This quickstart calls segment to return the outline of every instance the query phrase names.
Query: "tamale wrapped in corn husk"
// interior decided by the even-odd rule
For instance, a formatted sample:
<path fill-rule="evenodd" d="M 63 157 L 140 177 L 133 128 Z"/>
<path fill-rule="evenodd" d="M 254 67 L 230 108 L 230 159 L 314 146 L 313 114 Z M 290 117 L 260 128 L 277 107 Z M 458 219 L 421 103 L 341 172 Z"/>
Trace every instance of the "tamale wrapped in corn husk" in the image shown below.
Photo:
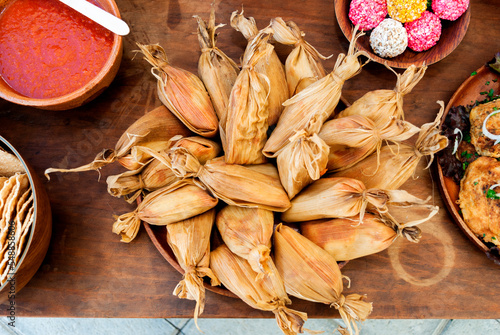
<path fill-rule="evenodd" d="M 130 149 L 130 154 L 127 155 L 118 159 L 118 163 L 130 171 L 134 171 L 143 168 L 151 160 L 151 156 L 143 152 L 136 149 L 137 146 L 135 146 Z M 157 151 L 161 151 L 166 150 L 171 147 L 172 143 L 172 138 L 167 141 L 157 142 L 150 143 L 145 146 L 152 150 Z M 177 136 L 181 136 L 183 135 L 174 134 Z M 138 146 L 142 146 L 140 143 Z"/>
<path fill-rule="evenodd" d="M 256 71 L 256 65 L 263 59 L 269 59 L 274 48 L 267 41 L 271 35 L 261 30 L 249 43 L 243 57 L 243 67 L 232 89 L 227 110 L 227 120 L 221 123 L 226 125 L 225 132 L 221 132 L 222 141 L 224 145 L 226 163 L 233 164 L 259 164 L 264 163 L 266 159 L 262 153 L 262 149 L 267 139 L 268 119 L 269 115 L 268 102 L 270 87 L 270 78 Z"/>
<path fill-rule="evenodd" d="M 153 160 L 145 166 L 145 167 L 135 171 L 129 171 L 116 175 L 109 176 L 106 180 L 108 193 L 113 196 L 118 197 L 124 196 L 126 201 L 130 203 L 134 202 L 143 190 L 149 191 L 153 191 L 171 184 L 179 180 L 171 170 L 171 169 L 157 160 Z"/>
<path fill-rule="evenodd" d="M 357 39 L 362 33 L 353 35 L 347 55 L 343 54 L 339 54 L 333 71 L 321 79 L 312 84 L 284 103 L 285 108 L 280 118 L 276 127 L 266 143 L 263 153 L 268 157 L 275 157 L 278 151 L 282 148 L 289 142 L 289 138 L 293 136 L 297 131 L 306 130 L 309 134 L 318 133 L 324 123 L 334 111 L 340 99 L 342 87 L 345 81 L 358 74 L 361 70 L 362 64 L 358 58 L 362 55 L 367 56 L 365 52 L 356 50 L 355 43 Z"/>
<path fill-rule="evenodd" d="M 165 165 L 160 160 L 152 159 L 145 167 L 135 171 L 128 171 L 118 175 L 109 176 L 107 179 L 108 193 L 114 197 L 126 196 L 126 200 L 130 203 L 136 200 L 143 190 L 152 191 L 166 186 L 174 182 L 179 180 L 170 167 Z M 219 155 L 221 148 L 219 144 L 215 142 L 205 138 L 197 136 L 191 137 L 174 136 L 171 140 L 173 147 L 181 147 L 185 148 L 191 153 L 203 164 Z M 140 150 L 141 147 L 134 148 L 139 154 L 150 155 Z"/>
<path fill-rule="evenodd" d="M 209 96 L 203 83 L 196 75 L 188 71 L 170 65 L 165 52 L 163 48 L 157 44 L 155 45 L 144 45 L 137 43 L 138 47 L 143 54 L 146 61 L 152 65 L 152 73 L 157 80 L 158 95 L 163 104 L 192 131 L 199 135 L 207 137 L 212 137 L 216 135 L 218 128 L 218 120 Z"/>
<path fill-rule="evenodd" d="M 271 255 L 271 237 L 273 233 L 274 219 L 273 212 L 268 210 L 253 208 L 246 208 L 234 206 L 226 206 L 217 214 L 216 223 L 218 229 L 224 242 L 233 253 L 247 260 L 254 271 L 257 273 L 256 280 L 260 280 L 266 275 L 272 275 L 271 267 L 268 262 L 272 262 Z"/>
<path fill-rule="evenodd" d="M 348 334 L 359 334 L 356 321 L 364 321 L 372 311 L 372 303 L 364 301 L 364 296 L 357 294 L 343 295 L 342 275 L 336 261 L 329 253 L 289 227 L 279 224 L 275 232 L 274 237 L 275 263 L 279 273 L 283 278 L 287 293 L 298 298 L 310 301 L 322 303 L 335 307 L 339 312 L 347 328 Z M 339 328 L 343 334 L 347 334 L 344 328 Z"/>
<path fill-rule="evenodd" d="M 137 234 L 139 229 L 141 220 L 153 225 L 166 225 L 188 219 L 205 212 L 211 209 L 217 205 L 218 200 L 196 185 L 192 179 L 185 179 L 148 194 L 139 205 L 135 211 L 116 217 L 116 221 L 113 225 L 113 232 L 120 235 L 123 242 L 131 242 Z"/>
<path fill-rule="evenodd" d="M 166 107 L 160 106 L 145 114 L 131 125 L 122 135 L 116 144 L 114 149 L 105 149 L 94 158 L 94 161 L 89 164 L 73 169 L 66 169 L 52 168 L 46 169 L 45 174 L 49 180 L 48 174 L 55 172 L 79 172 L 93 170 L 98 170 L 104 166 L 130 154 L 131 149 L 135 146 L 139 145 L 156 149 L 159 147 L 168 145 L 171 138 L 176 135 L 188 136 L 190 132 Z M 140 158 L 143 166 L 151 157 L 146 155 Z M 133 167 L 138 168 L 138 166 Z"/>
<path fill-rule="evenodd" d="M 354 115 L 326 121 L 318 135 L 330 148 L 327 168 L 331 171 L 341 171 L 349 168 L 375 152 L 379 155 L 383 142 L 400 142 L 409 138 L 416 134 L 420 129 L 408 122 L 392 118 L 384 125 L 379 126 L 365 116 L 359 115 Z"/>
<path fill-rule="evenodd" d="M 356 115 L 362 115 L 368 117 L 378 125 L 382 125 L 387 123 L 392 116 L 398 119 L 404 119 L 403 102 L 403 97 L 409 93 L 418 83 L 424 76 L 427 66 L 417 68 L 414 64 L 407 68 L 403 74 L 397 73 L 389 67 L 390 70 L 396 74 L 397 78 L 396 87 L 392 90 L 376 90 L 367 93 L 343 111 L 336 116 L 341 117 Z"/>
<path fill-rule="evenodd" d="M 329 147 L 316 133 L 309 136 L 305 130 L 301 130 L 290 138 L 290 143 L 280 150 L 277 157 L 277 166 L 281 182 L 289 197 L 291 199 L 305 187 L 315 180 L 319 179 L 326 171 L 328 161 Z"/>
<path fill-rule="evenodd" d="M 285 64 L 285 71 L 290 97 L 296 94 L 312 83 L 324 77 L 326 73 L 321 61 L 330 58 L 322 55 L 312 46 L 303 39 L 305 35 L 293 21 L 286 22 L 280 17 L 271 20 L 271 27 L 273 30 L 273 38 L 279 43 L 295 47 L 287 57 Z"/>
<path fill-rule="evenodd" d="M 197 328 L 197 317 L 203 313 L 205 302 L 205 288 L 203 282 L 203 277 L 209 277 L 211 281 L 212 286 L 220 285 L 220 282 L 212 271 L 209 266 L 210 260 L 210 236 L 213 224 L 215 220 L 215 208 L 204 213 L 189 219 L 167 225 L 167 241 L 180 266 L 184 271 L 183 278 L 174 289 L 174 294 L 183 299 L 196 300 L 196 305 L 194 313 L 194 318 Z"/>
<path fill-rule="evenodd" d="M 186 148 L 173 148 L 165 153 L 155 153 L 146 148 L 144 149 L 166 165 L 171 167 L 172 171 L 181 179 L 190 178 L 194 178 L 196 184 L 200 187 L 207 190 L 216 197 L 229 205 L 256 208 L 260 208 L 280 212 L 287 210 L 290 206 L 290 202 L 275 172 L 274 174 L 268 171 L 274 168 L 268 165 L 259 169 L 266 169 L 264 173 L 261 171 L 240 165 L 226 163 L 223 156 L 210 160 L 203 166 Z"/>
<path fill-rule="evenodd" d="M 307 314 L 287 308 L 285 305 L 292 303 L 286 293 L 283 281 L 273 262 L 270 262 L 272 275 L 266 276 L 260 280 L 256 281 L 255 277 L 257 273 L 253 270 L 248 261 L 232 253 L 226 245 L 222 245 L 210 253 L 210 265 L 213 271 L 222 284 L 246 303 L 253 308 L 266 311 L 272 311 L 281 330 L 287 335 L 295 335 L 303 332 L 303 325 L 307 318 Z"/>
<path fill-rule="evenodd" d="M 400 188 L 415 172 L 418 164 L 423 156 L 430 156 L 429 162 L 427 168 L 431 165 L 435 153 L 436 153 L 448 146 L 448 140 L 446 136 L 440 134 L 439 124 L 444 111 L 444 103 L 440 100 L 441 109 L 434 122 L 422 125 L 415 146 L 404 144 L 390 145 L 382 147 L 379 155 L 373 154 L 362 161 L 356 164 L 349 169 L 337 172 L 330 175 L 332 177 L 339 177 L 356 178 L 363 182 L 367 188 L 379 188 L 388 190 Z"/>
<path fill-rule="evenodd" d="M 322 178 L 310 185 L 291 201 L 291 207 L 281 215 L 282 220 L 289 222 L 297 222 L 327 218 L 331 218 L 350 217 L 359 214 L 360 224 L 363 220 L 363 216 L 367 208 L 373 208 L 379 212 L 384 213 L 388 211 L 387 204 L 416 205 L 424 205 L 429 199 L 423 200 L 416 197 L 403 190 L 395 190 L 367 189 L 361 181 L 350 178 Z"/>
<path fill-rule="evenodd" d="M 273 126 L 277 122 L 283 110 L 283 103 L 289 98 L 289 94 L 287 84 L 285 72 L 283 66 L 276 53 L 273 46 L 269 45 L 272 49 L 269 56 L 265 58 L 260 58 L 260 60 L 254 64 L 255 70 L 259 73 L 264 75 L 269 79 L 270 88 L 268 100 L 268 124 Z M 236 11 L 232 13 L 230 21 L 231 26 L 236 30 L 242 33 L 249 43 L 260 33 L 253 17 L 246 18 L 244 17 L 243 12 L 239 13 Z"/>
<path fill-rule="evenodd" d="M 215 8 L 212 6 L 208 23 L 204 21 L 198 16 L 194 16 L 198 24 L 198 38 L 202 52 L 199 59 L 198 66 L 198 73 L 206 88 L 209 94 L 220 122 L 221 120 L 225 120 L 226 111 L 229 103 L 229 97 L 233 86 L 240 71 L 236 63 L 216 46 L 216 41 L 217 37 L 216 30 L 224 25 L 215 25 Z M 221 123 L 221 127 L 226 126 Z"/>
<path fill-rule="evenodd" d="M 363 220 L 363 224 L 357 224 L 359 221 L 359 216 L 348 218 L 342 218 L 319 220 L 305 222 L 300 224 L 301 233 L 310 240 L 327 251 L 338 261 L 345 261 L 354 259 L 377 253 L 386 249 L 393 244 L 397 237 L 402 236 L 411 242 L 418 243 L 421 237 L 421 230 L 416 225 L 426 221 L 431 217 L 407 225 L 398 223 L 395 219 L 390 216 L 370 213 L 366 213 Z"/>

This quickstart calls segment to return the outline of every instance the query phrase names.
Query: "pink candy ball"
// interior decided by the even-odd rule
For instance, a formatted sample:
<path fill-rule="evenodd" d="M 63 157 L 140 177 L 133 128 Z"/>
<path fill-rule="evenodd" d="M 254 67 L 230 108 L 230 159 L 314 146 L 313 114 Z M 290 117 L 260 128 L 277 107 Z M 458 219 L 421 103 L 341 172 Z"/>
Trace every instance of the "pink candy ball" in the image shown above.
<path fill-rule="evenodd" d="M 419 52 L 427 50 L 434 46 L 440 38 L 442 28 L 440 19 L 437 15 L 428 11 L 425 11 L 420 18 L 414 21 L 405 23 L 405 27 L 408 37 L 408 47 L 413 50 Z"/>
<path fill-rule="evenodd" d="M 432 9 L 437 16 L 442 19 L 453 21 L 459 18 L 467 9 L 469 5 L 469 0 L 432 0 Z"/>
<path fill-rule="evenodd" d="M 381 21 L 387 16 L 387 4 L 386 0 L 352 0 L 350 4 L 349 14 L 349 18 L 354 25 L 359 25 L 359 30 L 367 31 L 372 29 L 378 26 Z"/>

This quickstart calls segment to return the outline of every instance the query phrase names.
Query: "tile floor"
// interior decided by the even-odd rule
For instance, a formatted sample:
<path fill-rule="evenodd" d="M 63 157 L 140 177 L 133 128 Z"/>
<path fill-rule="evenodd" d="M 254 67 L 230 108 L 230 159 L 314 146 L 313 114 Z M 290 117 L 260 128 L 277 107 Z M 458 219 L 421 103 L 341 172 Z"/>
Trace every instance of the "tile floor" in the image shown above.
<path fill-rule="evenodd" d="M 98 335 L 102 334 L 111 335 L 209 335 L 278 335 L 282 334 L 276 325 L 274 319 L 199 319 L 199 326 L 203 330 L 203 334 L 198 331 L 192 319 L 87 319 L 65 318 L 17 318 L 15 322 L 15 328 L 9 326 L 6 317 L 1 317 L 0 322 L 0 334 L 19 335 Z M 500 334 L 500 320 L 367 320 L 362 326 L 361 335 L 460 335 L 481 334 Z M 335 334 L 335 330 L 339 324 L 339 320 L 331 319 L 309 319 L 306 324 L 309 329 L 326 331 L 322 334 Z"/>

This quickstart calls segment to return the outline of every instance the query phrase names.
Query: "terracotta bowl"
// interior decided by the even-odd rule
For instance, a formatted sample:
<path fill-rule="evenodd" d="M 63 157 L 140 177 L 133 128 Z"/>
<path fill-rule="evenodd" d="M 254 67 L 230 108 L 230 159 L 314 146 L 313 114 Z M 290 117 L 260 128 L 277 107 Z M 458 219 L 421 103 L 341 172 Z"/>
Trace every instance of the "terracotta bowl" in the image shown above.
<path fill-rule="evenodd" d="M 13 154 L 19 158 L 27 172 L 30 184 L 32 189 L 34 202 L 34 220 L 31 227 L 31 230 L 26 240 L 23 253 L 14 270 L 15 276 L 15 290 L 16 294 L 24 287 L 37 271 L 41 264 L 47 252 L 50 240 L 52 228 L 52 219 L 49 199 L 43 185 L 32 168 L 9 142 L 0 136 L 0 146 L 7 151 Z M 0 302 L 7 301 L 11 288 L 11 281 L 6 281 L 0 288 Z"/>
<path fill-rule="evenodd" d="M 30 106 L 42 109 L 53 110 L 65 110 L 78 107 L 94 99 L 108 87 L 116 75 L 118 71 L 121 62 L 123 49 L 123 44 L 122 37 L 115 34 L 114 37 L 112 49 L 108 59 L 104 66 L 95 78 L 94 78 L 83 87 L 73 92 L 63 96 L 55 98 L 41 99 L 30 98 L 20 94 L 14 90 L 0 77 L 0 97 L 11 102 L 22 105 Z M 120 18 L 120 16 L 118 8 L 114 0 L 100 0 L 99 2 L 105 10 Z M 0 1 L 0 12 L 10 2 L 8 1 Z"/>
<path fill-rule="evenodd" d="M 448 210 L 455 222 L 469 239 L 492 260 L 498 265 L 500 265 L 500 255 L 497 248 L 491 248 L 479 237 L 471 230 L 463 218 L 457 201 L 459 198 L 460 186 L 456 184 L 452 179 L 444 175 L 442 167 L 436 159 L 437 170 L 439 181 L 438 186 L 445 204 Z M 446 107 L 441 123 L 442 126 L 451 108 L 455 106 L 467 105 L 473 101 L 482 100 L 486 97 L 479 92 L 488 91 L 492 88 L 496 93 L 500 88 L 500 74 L 490 69 L 487 64 L 475 71 L 475 76 L 469 76 L 461 85 L 453 95 Z"/>
<path fill-rule="evenodd" d="M 466 33 L 470 21 L 471 11 L 471 5 L 461 17 L 454 21 L 441 20 L 442 26 L 442 32 L 441 37 L 435 46 L 424 52 L 415 52 L 407 48 L 403 54 L 393 58 L 381 58 L 374 53 L 370 45 L 369 38 L 369 32 L 365 35 L 359 38 L 356 44 L 358 49 L 365 51 L 369 54 L 371 59 L 376 62 L 396 68 L 406 68 L 413 64 L 417 66 L 425 64 L 430 65 L 439 61 L 447 56 L 460 44 Z M 342 31 L 348 40 L 351 40 L 354 27 L 348 16 L 350 4 L 351 0 L 335 0 L 335 14 L 339 25 Z"/>

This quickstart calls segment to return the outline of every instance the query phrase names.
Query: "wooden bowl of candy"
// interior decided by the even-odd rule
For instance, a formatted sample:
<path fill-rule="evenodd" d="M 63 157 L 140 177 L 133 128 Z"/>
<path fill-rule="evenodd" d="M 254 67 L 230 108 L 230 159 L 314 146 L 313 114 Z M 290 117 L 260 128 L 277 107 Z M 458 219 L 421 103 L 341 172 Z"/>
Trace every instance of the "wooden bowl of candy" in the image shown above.
<path fill-rule="evenodd" d="M 52 110 L 64 110 L 78 107 L 92 100 L 108 87 L 116 75 L 120 65 L 123 47 L 122 37 L 111 32 L 60 2 L 56 0 L 13 0 L 0 2 L 0 57 L 2 61 L 0 68 L 0 97 L 17 104 Z M 90 2 L 119 17 L 119 10 L 114 0 L 92 0 Z"/>
<path fill-rule="evenodd" d="M 4 206 L 0 212 L 1 220 L 8 227 L 1 227 L 5 234 L 2 239 L 2 256 L 0 280 L 0 301 L 15 299 L 15 294 L 24 287 L 37 271 L 41 264 L 48 249 L 51 235 L 52 220 L 49 200 L 44 188 L 39 179 L 32 169 L 10 143 L 0 136 L 0 203 Z"/>
<path fill-rule="evenodd" d="M 439 0 L 432 1 L 432 5 L 427 8 L 427 1 L 423 0 L 402 1 L 398 0 L 381 1 L 377 0 L 335 0 L 335 13 L 339 26 L 347 39 L 351 40 L 356 23 L 359 24 L 359 29 L 366 33 L 358 39 L 356 46 L 369 54 L 370 58 L 376 62 L 397 68 L 406 68 L 413 64 L 417 66 L 433 64 L 448 56 L 460 43 L 466 34 L 470 20 L 471 10 L 468 5 L 469 1 L 453 1 L 453 4 L 448 4 L 448 0 Z"/>

